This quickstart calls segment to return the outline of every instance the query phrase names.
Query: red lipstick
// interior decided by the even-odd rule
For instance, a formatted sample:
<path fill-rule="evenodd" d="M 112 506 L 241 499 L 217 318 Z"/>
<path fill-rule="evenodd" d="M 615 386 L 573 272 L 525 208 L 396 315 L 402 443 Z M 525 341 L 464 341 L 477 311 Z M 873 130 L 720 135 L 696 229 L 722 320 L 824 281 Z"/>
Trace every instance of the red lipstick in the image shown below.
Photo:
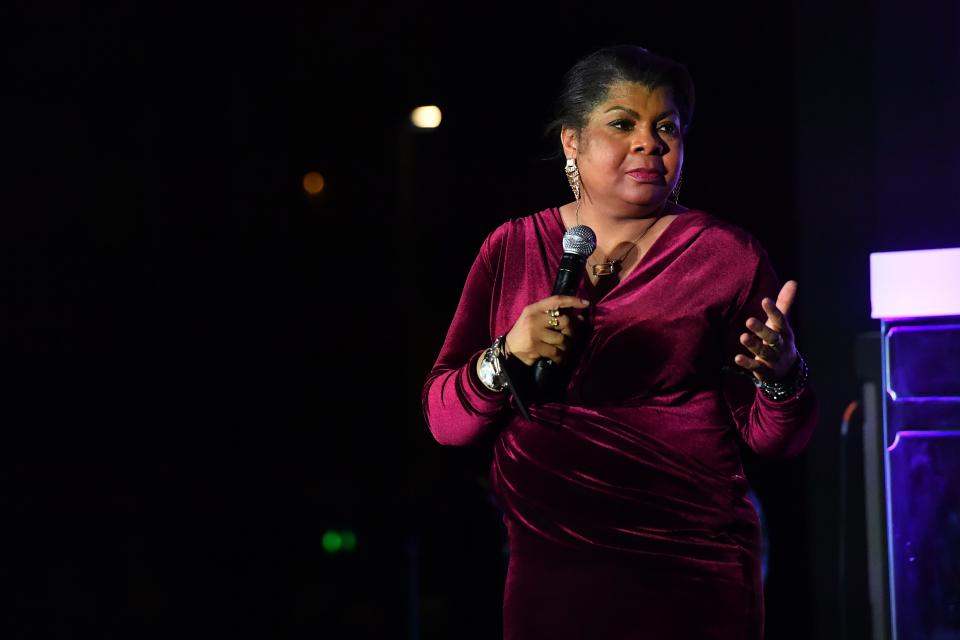
<path fill-rule="evenodd" d="M 636 169 L 627 172 L 627 175 L 640 182 L 662 182 L 663 173 L 652 169 Z"/>

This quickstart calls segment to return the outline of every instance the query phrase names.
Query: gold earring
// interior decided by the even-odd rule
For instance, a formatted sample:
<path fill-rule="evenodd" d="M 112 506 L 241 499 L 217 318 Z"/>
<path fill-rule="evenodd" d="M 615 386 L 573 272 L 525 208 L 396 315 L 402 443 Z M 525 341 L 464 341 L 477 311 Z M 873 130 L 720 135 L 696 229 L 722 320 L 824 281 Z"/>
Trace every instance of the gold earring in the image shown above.
<path fill-rule="evenodd" d="M 674 203 L 678 204 L 679 193 L 682 181 L 682 171 L 678 176 L 678 180 L 676 185 L 674 189 L 671 193 L 671 198 Z"/>
<path fill-rule="evenodd" d="M 580 199 L 580 192 L 581 184 L 579 171 L 574 158 L 568 158 L 566 161 L 565 172 L 568 182 L 575 196 L 576 201 Z"/>

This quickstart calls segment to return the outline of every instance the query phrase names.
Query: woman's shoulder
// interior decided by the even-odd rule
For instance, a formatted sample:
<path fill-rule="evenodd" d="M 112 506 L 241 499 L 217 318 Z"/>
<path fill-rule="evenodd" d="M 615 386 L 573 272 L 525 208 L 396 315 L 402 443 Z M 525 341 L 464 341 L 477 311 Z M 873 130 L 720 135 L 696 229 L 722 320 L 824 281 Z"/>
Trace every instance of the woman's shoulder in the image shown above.
<path fill-rule="evenodd" d="M 700 209 L 690 209 L 681 215 L 679 219 L 683 219 L 686 230 L 696 236 L 699 243 L 709 245 L 712 250 L 725 252 L 759 254 L 765 251 L 754 235 L 741 226 Z"/>
<path fill-rule="evenodd" d="M 488 249 L 503 248 L 512 241 L 525 242 L 532 237 L 538 237 L 542 238 L 548 235 L 559 233 L 561 238 L 565 229 L 557 207 L 549 207 L 538 211 L 506 219 L 489 232 L 484 244 Z"/>

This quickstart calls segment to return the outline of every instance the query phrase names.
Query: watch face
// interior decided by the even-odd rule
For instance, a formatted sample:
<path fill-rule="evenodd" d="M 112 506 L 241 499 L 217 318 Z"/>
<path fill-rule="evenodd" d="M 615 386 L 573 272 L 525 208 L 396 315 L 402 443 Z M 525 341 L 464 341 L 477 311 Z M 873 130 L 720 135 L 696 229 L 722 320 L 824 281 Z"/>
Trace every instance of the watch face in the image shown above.
<path fill-rule="evenodd" d="M 494 361 L 495 355 L 489 350 L 484 353 L 484 356 L 481 361 L 478 373 L 482 383 L 492 390 L 502 390 L 503 386 L 503 381 L 502 376 L 498 371 Z"/>
<path fill-rule="evenodd" d="M 494 379 L 495 373 L 491 362 L 485 357 L 481 363 L 479 370 L 479 377 L 484 384 L 489 387 L 494 387 Z"/>

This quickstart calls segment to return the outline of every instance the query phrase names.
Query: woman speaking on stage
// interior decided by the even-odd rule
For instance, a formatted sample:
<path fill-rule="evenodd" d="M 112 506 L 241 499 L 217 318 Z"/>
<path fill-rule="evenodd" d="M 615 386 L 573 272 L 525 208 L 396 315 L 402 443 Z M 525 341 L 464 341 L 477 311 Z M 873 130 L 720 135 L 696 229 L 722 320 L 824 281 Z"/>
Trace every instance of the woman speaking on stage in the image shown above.
<path fill-rule="evenodd" d="M 565 74 L 551 131 L 566 157 L 556 173 L 571 186 L 572 201 L 514 218 L 492 230 L 478 250 L 442 348 L 423 386 L 423 411 L 431 433 L 441 445 L 466 445 L 490 436 L 494 442 L 489 480 L 507 529 L 510 555 L 502 606 L 505 640 L 624 639 L 762 639 L 761 531 L 740 460 L 740 442 L 763 456 L 790 457 L 804 449 L 817 421 L 816 403 L 788 316 L 797 293 L 795 280 L 781 285 L 764 249 L 747 231 L 679 201 L 685 137 L 693 115 L 694 88 L 685 66 L 636 46 L 612 46 L 583 57 Z M 591 238 L 572 290 L 555 295 L 567 239 L 584 230 Z M 537 376 L 538 367 L 554 372 L 550 379 Z"/>

